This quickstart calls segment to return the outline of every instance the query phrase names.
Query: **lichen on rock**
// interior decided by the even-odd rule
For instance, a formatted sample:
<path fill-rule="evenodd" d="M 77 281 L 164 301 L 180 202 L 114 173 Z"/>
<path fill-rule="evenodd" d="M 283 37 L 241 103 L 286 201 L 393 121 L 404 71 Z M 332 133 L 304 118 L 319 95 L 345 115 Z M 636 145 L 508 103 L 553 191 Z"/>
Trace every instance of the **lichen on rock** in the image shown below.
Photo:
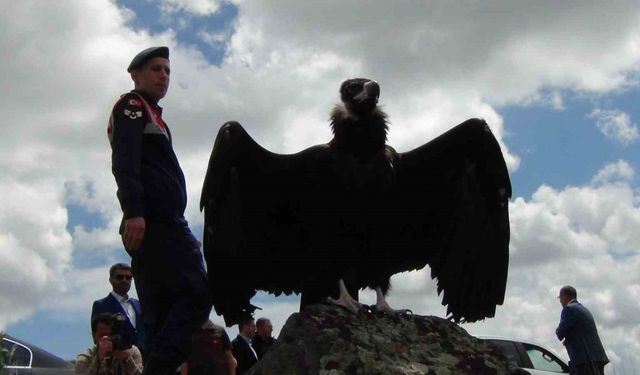
<path fill-rule="evenodd" d="M 455 323 L 438 317 L 413 315 L 394 316 L 363 312 L 355 314 L 336 306 L 318 304 L 307 307 L 304 311 L 292 314 L 282 329 L 277 342 L 263 359 L 250 370 L 249 375 L 395 375 L 417 374 L 439 375 L 462 374 L 484 375 L 513 373 L 504 357 L 492 346 L 470 335 Z"/>

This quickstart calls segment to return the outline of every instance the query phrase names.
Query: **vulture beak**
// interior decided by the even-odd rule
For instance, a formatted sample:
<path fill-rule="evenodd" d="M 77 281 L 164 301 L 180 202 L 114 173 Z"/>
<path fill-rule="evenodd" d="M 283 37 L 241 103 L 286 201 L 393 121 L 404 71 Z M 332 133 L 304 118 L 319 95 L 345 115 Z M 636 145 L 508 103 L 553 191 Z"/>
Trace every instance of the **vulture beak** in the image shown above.
<path fill-rule="evenodd" d="M 364 84 L 363 90 L 359 93 L 353 98 L 355 102 L 359 106 L 369 104 L 373 104 L 374 107 L 377 104 L 380 93 L 380 89 L 379 84 L 375 81 L 371 80 Z"/>

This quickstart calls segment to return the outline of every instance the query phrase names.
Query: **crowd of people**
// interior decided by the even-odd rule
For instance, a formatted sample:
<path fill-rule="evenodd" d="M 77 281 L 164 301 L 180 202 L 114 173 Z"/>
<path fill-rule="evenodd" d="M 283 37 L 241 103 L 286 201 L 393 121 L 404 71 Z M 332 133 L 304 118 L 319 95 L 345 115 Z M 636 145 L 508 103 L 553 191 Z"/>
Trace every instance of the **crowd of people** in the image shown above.
<path fill-rule="evenodd" d="M 120 96 L 113 107 L 108 124 L 107 133 L 112 151 L 112 171 L 118 188 L 117 195 L 123 215 L 119 232 L 125 249 L 131 258 L 131 265 L 119 263 L 112 266 L 108 276 L 113 291 L 104 298 L 94 302 L 91 314 L 91 328 L 94 346 L 78 356 L 76 363 L 76 375 L 126 375 L 207 374 L 243 374 L 264 357 L 274 343 L 272 323 L 263 317 L 256 321 L 249 315 L 238 324 L 239 334 L 232 342 L 223 328 L 209 321 L 212 305 L 200 245 L 184 218 L 187 196 L 185 177 L 173 149 L 171 132 L 162 117 L 163 110 L 158 103 L 168 92 L 171 72 L 168 47 L 151 47 L 137 54 L 126 69 L 135 85 L 133 90 Z M 559 298 L 563 308 L 556 336 L 564 342 L 570 358 L 572 374 L 601 374 L 608 360 L 597 333 L 591 313 L 578 302 L 576 289 L 567 285 L 561 289 Z M 127 296 L 134 278 L 139 301 Z"/>
<path fill-rule="evenodd" d="M 75 371 L 77 375 L 138 375 L 144 372 L 144 359 L 147 354 L 145 348 L 145 331 L 140 303 L 137 299 L 129 297 L 128 293 L 131 287 L 133 277 L 130 265 L 123 263 L 116 263 L 109 270 L 109 281 L 113 289 L 105 298 L 94 301 L 91 314 L 91 329 L 94 345 L 76 358 Z M 239 335 L 231 342 L 224 328 L 215 324 L 208 319 L 190 335 L 186 358 L 172 373 L 184 375 L 240 375 L 245 373 L 267 353 L 277 340 L 272 336 L 273 326 L 269 319 L 262 317 L 255 322 L 250 315 L 239 324 Z"/>

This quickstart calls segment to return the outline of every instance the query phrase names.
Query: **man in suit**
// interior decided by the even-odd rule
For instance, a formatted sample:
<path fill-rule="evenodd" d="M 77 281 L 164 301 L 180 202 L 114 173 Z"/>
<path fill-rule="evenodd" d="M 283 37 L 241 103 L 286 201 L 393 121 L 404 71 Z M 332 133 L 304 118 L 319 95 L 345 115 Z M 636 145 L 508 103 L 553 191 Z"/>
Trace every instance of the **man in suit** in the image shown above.
<path fill-rule="evenodd" d="M 556 331 L 557 338 L 562 341 L 566 348 L 570 359 L 570 364 L 571 374 L 580 375 L 600 375 L 604 374 L 604 366 L 609 362 L 598 334 L 594 319 L 589 310 L 577 301 L 577 292 L 575 288 L 571 286 L 565 286 L 560 289 L 558 297 L 563 308 L 561 314 L 561 319 Z"/>
<path fill-rule="evenodd" d="M 105 298 L 94 301 L 91 314 L 92 321 L 96 315 L 104 313 L 117 314 L 123 314 L 126 318 L 123 325 L 121 334 L 126 342 L 134 345 L 144 352 L 143 341 L 144 332 L 142 326 L 141 308 L 138 300 L 129 297 L 128 293 L 131 287 L 132 277 L 133 279 L 131 268 L 128 264 L 122 263 L 116 263 L 110 269 L 109 276 L 109 281 L 113 289 Z"/>
<path fill-rule="evenodd" d="M 262 317 L 264 318 L 259 318 L 256 322 L 256 333 L 252 341 L 252 346 L 256 353 L 259 360 L 263 357 L 275 342 L 276 340 L 272 336 L 273 329 L 271 321 L 269 319 Z"/>
<path fill-rule="evenodd" d="M 253 317 L 248 317 L 239 323 L 239 334 L 232 342 L 232 349 L 233 355 L 237 361 L 237 375 L 241 375 L 248 371 L 258 360 L 257 355 L 250 344 L 255 335 L 256 327 Z"/>

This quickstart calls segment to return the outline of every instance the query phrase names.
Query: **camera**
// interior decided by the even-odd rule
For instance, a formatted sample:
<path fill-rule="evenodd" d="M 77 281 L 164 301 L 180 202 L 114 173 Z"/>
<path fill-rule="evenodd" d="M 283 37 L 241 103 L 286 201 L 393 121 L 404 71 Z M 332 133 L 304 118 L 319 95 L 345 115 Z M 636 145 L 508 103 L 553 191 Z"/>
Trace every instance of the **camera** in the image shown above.
<path fill-rule="evenodd" d="M 131 348 L 133 344 L 133 338 L 128 334 L 126 330 L 127 318 L 121 313 L 116 313 L 111 315 L 111 332 L 110 339 L 112 343 L 112 351 L 121 351 L 126 350 Z"/>

